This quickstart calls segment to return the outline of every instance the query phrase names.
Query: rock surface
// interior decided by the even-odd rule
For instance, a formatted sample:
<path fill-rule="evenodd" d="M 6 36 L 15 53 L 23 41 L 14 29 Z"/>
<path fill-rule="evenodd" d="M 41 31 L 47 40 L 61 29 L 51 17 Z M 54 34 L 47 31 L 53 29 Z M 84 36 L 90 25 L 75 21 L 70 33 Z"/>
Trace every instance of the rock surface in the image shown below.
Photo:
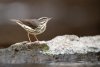
<path fill-rule="evenodd" d="M 100 37 L 99 35 L 97 36 L 80 37 L 79 37 L 75 35 L 64 35 L 62 36 L 58 36 L 51 40 L 47 41 L 42 41 L 36 42 L 38 41 L 32 42 L 25 41 L 17 43 L 16 43 L 7 48 L 1 49 L 0 50 L 0 63 L 18 64 L 21 63 L 44 63 L 61 62 L 99 62 L 100 60 Z"/>

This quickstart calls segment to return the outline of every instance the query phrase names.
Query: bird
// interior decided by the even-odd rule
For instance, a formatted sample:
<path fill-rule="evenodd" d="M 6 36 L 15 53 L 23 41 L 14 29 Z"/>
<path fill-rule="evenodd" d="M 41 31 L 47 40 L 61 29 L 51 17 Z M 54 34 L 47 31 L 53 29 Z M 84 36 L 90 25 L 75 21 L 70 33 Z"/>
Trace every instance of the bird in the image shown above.
<path fill-rule="evenodd" d="M 42 18 L 34 19 L 9 19 L 14 22 L 15 22 L 25 30 L 26 30 L 29 42 L 32 42 L 30 38 L 30 34 L 34 36 L 37 42 L 38 41 L 39 41 L 37 37 L 37 35 L 42 34 L 46 29 L 48 21 L 52 19 L 51 18 L 45 17 L 40 17 Z"/>

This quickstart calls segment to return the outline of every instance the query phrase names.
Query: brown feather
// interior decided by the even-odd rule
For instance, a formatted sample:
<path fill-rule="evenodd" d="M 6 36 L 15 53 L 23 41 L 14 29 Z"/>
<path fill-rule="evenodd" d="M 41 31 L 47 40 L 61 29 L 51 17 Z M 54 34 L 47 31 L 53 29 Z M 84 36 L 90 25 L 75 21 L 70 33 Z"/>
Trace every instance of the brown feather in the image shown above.
<path fill-rule="evenodd" d="M 23 22 L 22 23 L 34 29 L 38 27 L 39 21 L 35 19 L 24 19 L 19 21 Z"/>

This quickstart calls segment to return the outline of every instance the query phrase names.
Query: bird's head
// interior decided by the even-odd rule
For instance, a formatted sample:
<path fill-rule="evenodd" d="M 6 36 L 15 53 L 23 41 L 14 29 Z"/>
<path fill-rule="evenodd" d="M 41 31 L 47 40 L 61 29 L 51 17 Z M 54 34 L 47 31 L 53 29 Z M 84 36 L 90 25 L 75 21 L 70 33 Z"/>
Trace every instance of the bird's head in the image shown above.
<path fill-rule="evenodd" d="M 47 17 L 46 17 L 42 17 L 38 19 L 41 25 L 43 24 L 47 24 L 48 21 L 52 19 Z"/>

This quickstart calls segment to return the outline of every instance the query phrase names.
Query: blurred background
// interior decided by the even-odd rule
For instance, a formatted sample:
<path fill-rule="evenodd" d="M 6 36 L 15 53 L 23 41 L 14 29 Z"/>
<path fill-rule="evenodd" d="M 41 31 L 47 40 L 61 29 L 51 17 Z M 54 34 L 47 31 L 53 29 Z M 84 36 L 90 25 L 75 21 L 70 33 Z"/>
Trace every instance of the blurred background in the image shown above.
<path fill-rule="evenodd" d="M 49 40 L 55 37 L 55 36 L 69 34 L 67 35 L 72 35 L 72 34 L 80 36 L 88 36 L 99 35 L 100 33 L 100 1 L 98 0 L 0 0 L 0 47 L 6 47 L 12 44 L 17 42 L 26 41 L 28 40 L 26 31 L 20 27 L 20 26 L 15 23 L 10 21 L 9 19 L 28 19 L 44 17 L 44 16 L 48 17 L 52 17 L 52 19 L 47 25 L 47 30 L 42 34 L 37 36 L 39 40 Z M 32 41 L 35 41 L 34 37 L 32 35 L 31 37 Z"/>

